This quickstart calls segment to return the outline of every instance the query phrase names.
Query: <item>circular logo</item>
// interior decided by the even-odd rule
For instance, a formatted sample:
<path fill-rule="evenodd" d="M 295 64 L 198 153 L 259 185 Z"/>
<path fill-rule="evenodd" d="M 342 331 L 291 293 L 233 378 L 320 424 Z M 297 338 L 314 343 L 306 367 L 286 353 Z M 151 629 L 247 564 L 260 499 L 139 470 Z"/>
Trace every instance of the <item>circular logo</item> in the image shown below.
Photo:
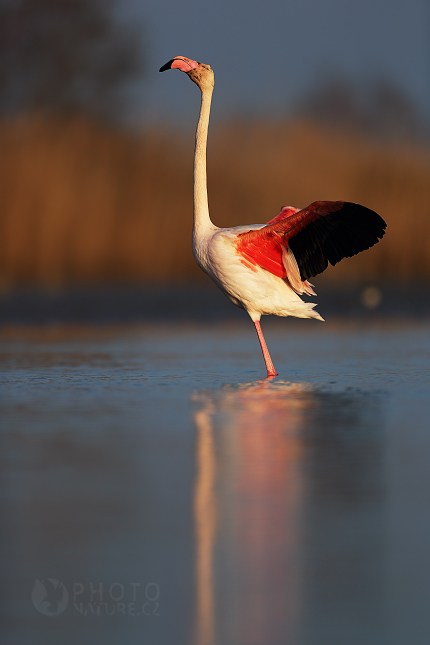
<path fill-rule="evenodd" d="M 36 579 L 32 591 L 32 602 L 37 611 L 47 616 L 59 616 L 64 610 L 68 603 L 68 593 L 64 584 L 55 579 L 49 578 L 50 579 L 40 580 Z"/>

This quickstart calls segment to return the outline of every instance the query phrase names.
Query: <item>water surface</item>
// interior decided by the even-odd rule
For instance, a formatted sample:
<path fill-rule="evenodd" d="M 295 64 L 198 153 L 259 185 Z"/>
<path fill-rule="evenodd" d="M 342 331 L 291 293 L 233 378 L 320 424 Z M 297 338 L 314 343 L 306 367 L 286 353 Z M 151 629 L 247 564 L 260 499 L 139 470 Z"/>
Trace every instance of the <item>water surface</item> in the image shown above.
<path fill-rule="evenodd" d="M 282 321 L 276 326 L 265 320 L 263 326 L 279 377 L 265 381 L 262 356 L 250 322 L 100 327 L 4 328 L 1 343 L 2 575 L 3 643 L 107 643 L 258 645 L 426 644 L 430 633 L 429 495 L 430 419 L 430 326 L 426 323 L 346 323 L 323 325 L 315 321 Z"/>

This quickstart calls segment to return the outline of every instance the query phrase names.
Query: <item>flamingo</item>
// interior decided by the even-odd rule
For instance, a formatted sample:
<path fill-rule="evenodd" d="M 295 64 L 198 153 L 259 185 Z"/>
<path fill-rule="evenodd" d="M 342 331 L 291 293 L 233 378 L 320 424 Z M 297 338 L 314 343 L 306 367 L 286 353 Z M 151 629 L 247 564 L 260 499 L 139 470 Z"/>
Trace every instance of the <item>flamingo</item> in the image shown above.
<path fill-rule="evenodd" d="M 225 228 L 215 227 L 209 216 L 207 188 L 206 155 L 210 109 L 214 83 L 214 74 L 210 66 L 182 56 L 176 56 L 160 68 L 160 73 L 170 69 L 178 69 L 188 75 L 201 91 L 201 105 L 196 134 L 194 160 L 194 213 L 192 243 L 193 253 L 197 263 L 234 304 L 247 311 L 255 326 L 267 370 L 267 378 L 277 375 L 260 326 L 261 315 L 291 316 L 324 320 L 314 309 L 315 304 L 304 302 L 299 296 L 303 294 L 316 295 L 308 279 L 323 272 L 329 264 L 334 265 L 344 258 L 352 256 L 373 246 L 383 237 L 387 223 L 376 213 L 363 205 L 342 201 L 317 201 L 302 209 L 289 206 L 283 207 L 278 215 L 267 223 Z"/>

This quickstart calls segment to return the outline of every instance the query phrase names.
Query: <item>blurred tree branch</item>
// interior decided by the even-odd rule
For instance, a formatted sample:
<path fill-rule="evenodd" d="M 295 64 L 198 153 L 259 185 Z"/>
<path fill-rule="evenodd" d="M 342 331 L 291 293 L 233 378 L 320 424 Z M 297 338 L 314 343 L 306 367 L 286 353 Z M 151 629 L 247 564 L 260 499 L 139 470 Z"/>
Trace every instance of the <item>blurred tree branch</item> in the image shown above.
<path fill-rule="evenodd" d="M 68 115 L 83 112 L 111 121 L 121 120 L 121 111 L 127 110 L 124 88 L 127 83 L 141 75 L 143 66 L 139 31 L 134 27 L 123 25 L 114 18 L 113 12 L 116 2 L 112 0 L 0 0 L 0 113 L 9 114 L 24 111 L 42 111 Z"/>
<path fill-rule="evenodd" d="M 341 77 L 323 78 L 299 104 L 297 113 L 321 125 L 351 130 L 375 137 L 388 140 L 395 140 L 420 139 L 427 135 L 426 124 L 412 101 L 405 92 L 386 79 L 382 78 L 377 79 L 370 83 L 364 83 L 363 87 L 355 86 L 346 79 Z"/>

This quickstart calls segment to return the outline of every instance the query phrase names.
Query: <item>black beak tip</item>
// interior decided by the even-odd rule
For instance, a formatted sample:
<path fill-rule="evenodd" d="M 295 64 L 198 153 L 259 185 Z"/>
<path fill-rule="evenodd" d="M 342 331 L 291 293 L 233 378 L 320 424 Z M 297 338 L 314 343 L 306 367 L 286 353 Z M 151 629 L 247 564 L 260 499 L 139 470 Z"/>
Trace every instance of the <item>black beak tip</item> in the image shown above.
<path fill-rule="evenodd" d="M 172 59 L 164 65 L 159 69 L 159 72 L 163 72 L 169 69 L 171 69 L 171 65 L 172 65 L 174 59 Z"/>

